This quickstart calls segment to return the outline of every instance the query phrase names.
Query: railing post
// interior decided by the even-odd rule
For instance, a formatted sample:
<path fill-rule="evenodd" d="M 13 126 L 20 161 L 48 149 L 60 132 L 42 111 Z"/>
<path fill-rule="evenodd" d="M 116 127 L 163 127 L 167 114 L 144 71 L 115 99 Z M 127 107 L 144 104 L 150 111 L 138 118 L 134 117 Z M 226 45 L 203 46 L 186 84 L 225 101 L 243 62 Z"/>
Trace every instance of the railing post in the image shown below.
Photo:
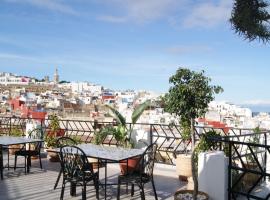
<path fill-rule="evenodd" d="M 267 148 L 266 150 L 267 146 L 267 133 L 268 132 L 264 133 L 264 147 L 265 145 L 264 149 L 265 147 L 264 152 L 265 150 L 264 157 L 264 172 L 266 175 L 267 165 Z M 264 176 L 264 181 L 266 181 L 266 176 Z"/>
<path fill-rule="evenodd" d="M 231 180 L 231 175 L 232 159 L 232 145 L 231 141 L 228 141 L 229 145 L 229 153 L 228 151 L 229 155 L 229 159 L 228 172 L 228 189 L 227 187 L 228 193 L 228 200 L 231 200 L 231 188 L 232 190 L 231 185 L 232 187 Z"/>
<path fill-rule="evenodd" d="M 11 129 L 12 126 L 11 121 L 12 121 L 12 117 L 9 117 L 10 121 L 9 119 L 9 131 L 8 135 L 10 135 L 11 131 L 12 127 Z"/>
<path fill-rule="evenodd" d="M 152 146 L 153 142 L 153 127 L 152 126 L 154 125 L 150 124 L 150 143 Z"/>
<path fill-rule="evenodd" d="M 65 135 L 68 135 L 66 134 L 68 131 L 69 120 L 66 120 Z"/>

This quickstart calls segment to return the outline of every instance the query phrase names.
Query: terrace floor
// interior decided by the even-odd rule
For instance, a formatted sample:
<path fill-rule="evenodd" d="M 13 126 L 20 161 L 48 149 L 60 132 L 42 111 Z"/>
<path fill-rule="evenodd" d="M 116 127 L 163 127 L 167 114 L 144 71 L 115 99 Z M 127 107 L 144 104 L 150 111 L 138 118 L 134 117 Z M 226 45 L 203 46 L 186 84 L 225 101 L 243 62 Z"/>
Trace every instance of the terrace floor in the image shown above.
<path fill-rule="evenodd" d="M 18 169 L 15 171 L 12 169 L 4 169 L 4 180 L 0 180 L 0 199 L 3 200 L 14 200 L 12 199 L 21 200 L 52 200 L 60 198 L 60 182 L 57 189 L 53 191 L 53 187 L 57 177 L 60 166 L 59 163 L 53 163 L 47 160 L 47 158 L 43 158 L 42 161 L 43 165 L 43 169 L 40 169 L 37 159 L 32 161 L 31 173 L 24 175 L 24 169 Z M 173 195 L 176 190 L 185 187 L 185 183 L 179 181 L 176 175 L 174 166 L 159 164 L 155 164 L 154 177 L 158 198 L 159 200 L 173 199 Z M 108 164 L 108 178 L 109 182 L 117 182 L 117 176 L 120 170 L 118 164 Z M 135 187 L 135 192 L 134 197 L 130 197 L 130 192 L 126 194 L 125 186 L 121 186 L 121 199 L 140 199 L 140 194 L 137 187 Z M 107 186 L 107 199 L 116 199 L 117 190 L 117 186 Z M 67 184 L 64 199 L 71 200 L 81 199 L 81 189 L 77 186 L 77 196 L 72 198 L 69 194 L 69 188 Z M 145 191 L 146 199 L 149 200 L 154 199 L 154 193 L 153 195 L 151 184 L 147 184 L 145 187 Z M 95 199 L 95 192 L 93 186 L 87 186 L 87 199 Z M 100 188 L 100 199 L 104 199 L 104 189 Z M 19 158 L 17 163 L 23 164 L 25 159 Z M 104 170 L 101 169 L 100 174 L 100 178 L 104 177 Z M 14 158 L 12 156 L 10 165 L 13 165 Z M 5 159 L 3 163 L 7 163 Z"/>

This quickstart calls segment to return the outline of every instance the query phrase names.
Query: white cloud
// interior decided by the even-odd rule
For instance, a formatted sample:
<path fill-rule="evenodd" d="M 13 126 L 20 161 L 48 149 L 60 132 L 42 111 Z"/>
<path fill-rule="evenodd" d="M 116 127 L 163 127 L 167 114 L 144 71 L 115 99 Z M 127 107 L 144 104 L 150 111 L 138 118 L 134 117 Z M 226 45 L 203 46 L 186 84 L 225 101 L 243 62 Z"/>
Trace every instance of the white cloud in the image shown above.
<path fill-rule="evenodd" d="M 254 105 L 270 105 L 270 100 L 262 100 L 259 99 L 255 100 L 251 100 L 245 101 L 241 104 Z"/>
<path fill-rule="evenodd" d="M 102 16 L 98 16 L 97 19 L 103 21 L 115 23 L 122 23 L 127 21 L 128 19 L 124 17 L 120 17 L 107 15 L 100 15 Z"/>
<path fill-rule="evenodd" d="M 60 0 L 5 0 L 6 2 L 13 3 L 22 3 L 27 4 L 41 8 L 51 10 L 57 12 L 69 14 L 76 15 L 78 14 L 73 8 L 64 3 L 64 1 Z"/>
<path fill-rule="evenodd" d="M 226 0 L 212 1 L 208 0 L 198 5 L 194 4 L 193 8 L 191 8 L 191 12 L 184 18 L 183 23 L 184 27 L 190 28 L 195 27 L 212 27 L 225 22 L 229 19 L 232 7 L 232 0 Z"/>
<path fill-rule="evenodd" d="M 102 2 L 106 4 L 111 7 L 112 6 L 113 6 L 121 12 L 122 12 L 122 19 L 125 19 L 125 21 L 134 21 L 138 23 L 143 23 L 156 20 L 167 16 L 172 11 L 178 9 L 179 9 L 180 12 L 181 5 L 182 6 L 188 1 L 186 0 L 103 0 Z M 111 22 L 120 22 L 117 20 L 111 20 L 114 15 L 110 14 L 104 16 L 111 16 L 106 18 L 98 17 L 98 19 Z"/>
<path fill-rule="evenodd" d="M 171 53 L 178 54 L 196 53 L 203 53 L 208 52 L 212 50 L 209 46 L 201 45 L 176 45 L 178 46 L 173 46 L 168 48 L 167 51 Z"/>

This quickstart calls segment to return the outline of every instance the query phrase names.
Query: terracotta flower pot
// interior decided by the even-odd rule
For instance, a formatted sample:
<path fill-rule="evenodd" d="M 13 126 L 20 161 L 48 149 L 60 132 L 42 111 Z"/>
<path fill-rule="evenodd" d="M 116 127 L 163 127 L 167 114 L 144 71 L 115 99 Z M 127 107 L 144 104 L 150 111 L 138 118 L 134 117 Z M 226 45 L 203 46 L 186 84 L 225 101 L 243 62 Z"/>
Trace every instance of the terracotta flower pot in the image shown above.
<path fill-rule="evenodd" d="M 9 149 L 7 150 L 9 150 L 9 154 L 12 155 L 14 155 L 16 151 L 18 151 L 21 147 L 21 145 L 19 144 L 15 144 L 13 145 L 9 145 Z"/>
<path fill-rule="evenodd" d="M 47 151 L 47 159 L 48 157 L 49 161 L 54 162 L 60 162 L 59 154 L 54 152 Z"/>
<path fill-rule="evenodd" d="M 140 161 L 140 157 L 136 157 L 128 159 L 128 161 L 124 160 L 126 161 L 122 161 L 118 164 L 120 165 L 121 174 L 125 175 L 125 174 L 136 171 L 137 169 L 138 171 L 140 167 L 138 163 Z"/>

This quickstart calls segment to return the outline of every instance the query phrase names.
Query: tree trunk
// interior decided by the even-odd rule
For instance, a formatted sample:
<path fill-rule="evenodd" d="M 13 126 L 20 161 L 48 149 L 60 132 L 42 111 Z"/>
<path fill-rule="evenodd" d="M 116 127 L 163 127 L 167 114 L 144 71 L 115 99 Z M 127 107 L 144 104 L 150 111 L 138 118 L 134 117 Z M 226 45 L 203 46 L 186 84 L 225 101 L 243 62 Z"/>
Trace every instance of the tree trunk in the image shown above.
<path fill-rule="evenodd" d="M 198 188 L 198 182 L 197 165 L 195 159 L 196 154 L 195 149 L 196 149 L 195 144 L 195 137 L 194 124 L 194 120 L 192 117 L 191 122 L 191 131 L 192 147 L 192 153 L 191 160 L 192 164 L 191 162 L 192 172 L 192 176 L 194 184 L 193 196 L 193 200 L 197 200 Z"/>

